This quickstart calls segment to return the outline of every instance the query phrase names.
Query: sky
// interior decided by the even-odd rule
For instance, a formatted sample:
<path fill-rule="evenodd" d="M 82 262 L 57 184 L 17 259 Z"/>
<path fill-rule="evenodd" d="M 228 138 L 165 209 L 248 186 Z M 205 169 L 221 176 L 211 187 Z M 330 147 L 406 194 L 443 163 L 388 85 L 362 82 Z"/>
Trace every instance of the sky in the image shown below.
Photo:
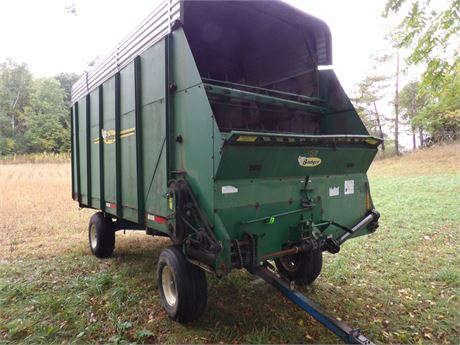
<path fill-rule="evenodd" d="M 8 56 L 17 62 L 26 62 L 31 72 L 38 77 L 52 76 L 61 72 L 75 72 L 80 74 L 87 68 L 87 64 L 98 56 L 102 58 L 144 18 L 154 9 L 158 0 L 40 0 L 2 0 L 0 7 L 0 61 L 4 61 Z M 346 90 L 351 90 L 355 84 L 365 77 L 371 65 L 369 57 L 385 44 L 382 38 L 388 29 L 389 20 L 381 18 L 380 14 L 384 6 L 385 0 L 350 0 L 346 1 L 336 0 L 284 0 L 287 2 L 326 21 L 332 31 L 334 68 Z M 67 5 L 74 3 L 78 15 L 74 15 L 65 10 Z"/>
<path fill-rule="evenodd" d="M 11 57 L 16 63 L 25 62 L 35 77 L 48 77 L 63 72 L 74 72 L 81 75 L 86 69 L 89 63 L 98 57 L 102 58 L 110 51 L 142 21 L 156 6 L 159 0 L 29 0 L 0 0 L 0 62 Z M 385 19 L 380 16 L 386 0 L 283 0 L 294 6 L 325 21 L 331 28 L 334 69 L 346 92 L 350 95 L 356 90 L 356 85 L 368 75 L 372 66 L 371 56 L 384 50 L 387 45 L 383 38 L 391 26 L 396 24 L 396 18 Z M 75 4 L 76 15 L 70 13 L 65 8 L 71 4 Z M 386 104 L 387 111 L 391 112 L 391 106 Z M 406 82 L 414 78 L 406 76 Z M 394 71 L 384 71 L 389 74 Z"/>

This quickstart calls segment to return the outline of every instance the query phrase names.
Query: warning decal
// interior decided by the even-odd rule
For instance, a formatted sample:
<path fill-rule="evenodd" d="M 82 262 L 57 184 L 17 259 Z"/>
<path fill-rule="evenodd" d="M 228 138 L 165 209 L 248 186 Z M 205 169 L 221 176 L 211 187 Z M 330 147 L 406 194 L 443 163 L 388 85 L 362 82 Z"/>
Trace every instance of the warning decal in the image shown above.
<path fill-rule="evenodd" d="M 340 187 L 338 186 L 334 187 L 329 187 L 329 195 L 330 197 L 334 196 L 338 196 L 340 193 Z"/>
<path fill-rule="evenodd" d="M 344 183 L 344 194 L 346 195 L 350 194 L 354 194 L 354 180 L 346 180 Z"/>

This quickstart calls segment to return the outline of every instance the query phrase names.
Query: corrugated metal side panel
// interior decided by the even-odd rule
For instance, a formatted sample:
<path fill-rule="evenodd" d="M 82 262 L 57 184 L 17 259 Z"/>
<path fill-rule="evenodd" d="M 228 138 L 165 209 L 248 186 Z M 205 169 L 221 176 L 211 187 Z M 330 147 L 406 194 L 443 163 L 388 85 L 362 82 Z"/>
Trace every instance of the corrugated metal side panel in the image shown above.
<path fill-rule="evenodd" d="M 134 31 L 120 42 L 115 49 L 110 52 L 107 56 L 100 61 L 89 71 L 84 74 L 72 87 L 72 103 L 74 103 L 114 75 L 124 67 L 128 65 L 135 57 L 139 55 L 170 32 L 173 24 L 176 20 L 180 19 L 181 5 L 181 0 L 163 0 L 149 16 L 138 25 Z"/>
<path fill-rule="evenodd" d="M 318 65 L 327 65 L 332 63 L 332 58 L 329 53 L 330 49 L 328 45 L 327 36 L 323 33 L 319 34 L 316 34 L 316 45 L 318 60 Z"/>

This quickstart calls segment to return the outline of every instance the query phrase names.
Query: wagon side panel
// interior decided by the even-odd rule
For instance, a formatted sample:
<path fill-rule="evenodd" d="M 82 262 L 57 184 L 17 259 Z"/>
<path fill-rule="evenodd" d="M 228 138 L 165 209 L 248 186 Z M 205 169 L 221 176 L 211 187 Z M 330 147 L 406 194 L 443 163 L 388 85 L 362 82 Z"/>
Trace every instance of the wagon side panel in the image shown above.
<path fill-rule="evenodd" d="M 143 170 L 144 180 L 143 184 L 147 226 L 162 231 L 166 231 L 166 225 L 155 221 L 155 216 L 167 216 L 167 210 L 166 203 L 167 183 L 166 141 L 165 80 L 165 40 L 163 39 L 142 54 L 140 58 L 140 72 L 142 99 L 142 123 L 141 132 L 143 151 Z"/>
<path fill-rule="evenodd" d="M 99 151 L 99 120 L 98 116 L 99 110 L 99 93 L 97 89 L 90 93 L 89 102 L 89 106 L 90 114 L 89 118 L 90 122 L 90 136 L 88 142 L 90 149 L 89 151 L 90 155 L 90 170 L 91 190 L 91 205 L 98 208 L 100 205 L 100 167 L 99 160 L 100 162 Z"/>
<path fill-rule="evenodd" d="M 78 111 L 76 115 L 78 124 L 77 133 L 78 139 L 79 137 L 77 151 L 78 151 L 77 160 L 77 173 L 79 176 L 79 187 L 81 204 L 88 205 L 88 190 L 87 163 L 87 147 L 86 138 L 87 134 L 86 131 L 87 125 L 86 110 L 86 98 L 83 98 L 77 102 Z"/>
<path fill-rule="evenodd" d="M 115 79 L 111 78 L 103 84 L 103 122 L 102 127 L 103 137 L 102 146 L 103 144 L 104 174 L 104 190 L 106 207 L 105 208 L 105 212 L 116 215 L 116 163 L 115 145 L 113 140 L 115 125 Z"/>
<path fill-rule="evenodd" d="M 209 219 L 213 219 L 213 195 L 214 159 L 218 152 L 214 152 L 214 141 L 221 139 L 213 136 L 214 132 L 215 122 L 196 64 L 183 30 L 180 28 L 172 33 L 171 54 L 174 74 L 173 78 L 178 90 L 174 93 L 174 133 L 171 139 L 182 137 L 182 143 L 178 143 L 173 140 L 171 144 L 175 147 L 173 160 L 175 171 L 185 171 L 187 180 L 190 184 L 199 204 L 207 214 Z"/>
<path fill-rule="evenodd" d="M 123 218 L 134 222 L 138 221 L 137 206 L 137 169 L 136 140 L 135 131 L 139 129 L 135 127 L 135 91 L 134 68 L 134 63 L 131 63 L 120 72 L 120 131 L 119 135 L 120 155 L 121 160 L 120 164 L 121 184 L 119 188 L 121 188 L 121 196 L 120 200 L 123 208 Z"/>

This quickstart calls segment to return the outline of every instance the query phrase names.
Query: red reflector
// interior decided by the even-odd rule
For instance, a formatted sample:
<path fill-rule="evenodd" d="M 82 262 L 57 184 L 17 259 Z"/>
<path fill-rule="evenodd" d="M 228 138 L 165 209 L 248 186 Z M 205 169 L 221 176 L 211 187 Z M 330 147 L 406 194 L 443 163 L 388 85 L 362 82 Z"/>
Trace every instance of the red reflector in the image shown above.
<path fill-rule="evenodd" d="M 151 214 L 147 214 L 147 218 L 148 220 L 156 222 L 162 224 L 167 224 L 168 221 L 167 218 L 166 218 L 159 216 Z"/>
<path fill-rule="evenodd" d="M 106 207 L 109 208 L 115 209 L 116 208 L 116 204 L 108 202 L 106 202 Z"/>

